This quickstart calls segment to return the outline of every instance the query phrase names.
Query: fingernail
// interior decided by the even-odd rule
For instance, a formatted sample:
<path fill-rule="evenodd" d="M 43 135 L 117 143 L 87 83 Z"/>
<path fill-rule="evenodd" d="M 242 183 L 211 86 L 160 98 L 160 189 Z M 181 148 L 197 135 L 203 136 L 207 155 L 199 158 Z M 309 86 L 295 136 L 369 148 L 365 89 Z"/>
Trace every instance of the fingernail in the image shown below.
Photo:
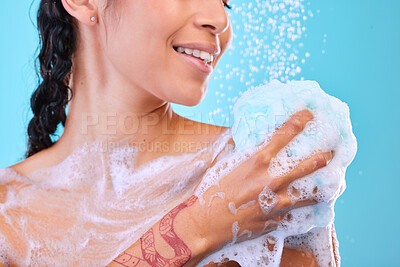
<path fill-rule="evenodd" d="M 331 153 L 331 157 L 328 159 L 327 160 L 327 165 L 331 162 L 334 156 L 334 152 L 332 149 Z"/>

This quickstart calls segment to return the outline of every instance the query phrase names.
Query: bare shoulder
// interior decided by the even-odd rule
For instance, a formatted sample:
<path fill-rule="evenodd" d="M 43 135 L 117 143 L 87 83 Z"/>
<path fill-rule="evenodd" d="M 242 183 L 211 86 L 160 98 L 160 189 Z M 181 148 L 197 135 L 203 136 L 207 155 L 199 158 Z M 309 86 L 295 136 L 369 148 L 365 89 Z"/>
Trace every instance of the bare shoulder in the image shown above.
<path fill-rule="evenodd" d="M 33 158 L 29 158 L 11 166 L 9 166 L 9 168 L 14 170 L 17 173 L 23 176 L 25 176 L 36 168 L 33 167 L 38 164 L 36 163 L 35 165 L 36 160 L 33 160 Z"/>
<path fill-rule="evenodd" d="M 208 127 L 208 131 L 204 132 L 202 136 L 204 138 L 214 140 L 219 137 L 222 133 L 229 129 L 231 127 L 227 127 L 214 125 L 202 123 L 199 124 L 203 124 L 206 130 Z M 227 143 L 227 144 L 236 145 L 231 137 Z"/>
<path fill-rule="evenodd" d="M 44 150 L 26 159 L 9 167 L 10 168 L 12 169 L 17 173 L 23 176 L 27 176 L 30 173 L 38 169 L 45 168 L 49 167 L 56 164 L 57 162 L 57 157 L 56 157 L 51 153 L 47 150 Z"/>

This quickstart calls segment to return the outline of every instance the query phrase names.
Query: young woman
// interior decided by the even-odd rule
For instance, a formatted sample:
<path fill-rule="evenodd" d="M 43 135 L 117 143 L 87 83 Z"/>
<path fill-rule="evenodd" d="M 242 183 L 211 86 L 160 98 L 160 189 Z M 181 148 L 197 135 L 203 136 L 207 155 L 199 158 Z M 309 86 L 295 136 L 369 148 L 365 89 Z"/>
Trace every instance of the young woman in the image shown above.
<path fill-rule="evenodd" d="M 140 148 L 149 148 L 150 144 L 163 143 L 163 150 L 140 149 L 135 160 L 135 169 L 163 157 L 190 154 L 200 155 L 211 167 L 217 159 L 213 153 L 197 154 L 200 150 L 198 144 L 213 144 L 227 132 L 228 128 L 196 122 L 180 116 L 173 112 L 170 103 L 192 106 L 199 104 L 205 96 L 209 80 L 219 60 L 230 44 L 232 37 L 232 28 L 226 10 L 230 3 L 217 0 L 42 0 L 38 11 L 38 26 L 41 38 L 40 71 L 43 80 L 32 96 L 31 103 L 34 116 L 28 127 L 29 141 L 26 160 L 6 169 L 26 178 L 39 170 L 61 170 L 62 165 L 76 149 L 93 140 L 122 140 L 129 138 L 131 144 L 140 144 Z M 298 134 L 312 118 L 311 112 L 304 110 L 295 115 L 278 130 L 268 145 L 223 178 L 218 189 L 212 187 L 204 193 L 204 200 L 211 205 L 206 209 L 193 194 L 193 187 L 188 187 L 182 197 L 181 204 L 175 203 L 174 208 L 137 237 L 123 236 L 131 244 L 123 251 L 113 250 L 116 259 L 105 262 L 105 250 L 94 251 L 92 260 L 98 257 L 98 265 L 123 266 L 193 266 L 206 256 L 232 241 L 232 225 L 236 220 L 245 229 L 252 230 L 252 238 L 273 231 L 280 219 L 291 209 L 315 203 L 310 200 L 292 205 L 286 193 L 286 188 L 290 182 L 325 166 L 332 157 L 330 152 L 316 154 L 305 161 L 288 176 L 272 180 L 266 173 L 270 160 Z M 15 249 L 13 254 L 10 250 L 0 251 L 0 257 L 6 265 L 18 264 L 21 256 L 30 254 L 33 265 L 41 265 L 40 255 L 52 256 L 57 263 L 56 249 L 50 246 L 33 249 L 24 238 L 27 232 L 22 235 L 8 221 L 12 216 L 17 217 L 22 215 L 21 208 L 18 213 L 0 213 L 0 241 Z M 258 195 L 267 184 L 279 197 L 279 202 L 266 216 L 257 204 L 242 210 L 234 217 L 222 199 L 214 198 L 216 191 L 225 191 L 226 198 L 240 205 L 258 199 Z M 13 191 L 17 195 L 42 182 L 38 180 L 12 180 L 4 176 L 0 178 L 0 203 L 10 203 L 9 192 Z M 313 266 L 315 259 L 308 252 L 284 248 L 281 266 Z M 59 225 L 68 225 L 68 220 L 55 219 L 49 222 L 48 217 L 54 213 L 44 211 L 36 219 Z M 50 137 L 55 131 L 60 121 L 66 128 L 57 142 L 53 143 Z M 43 231 L 43 238 L 52 239 L 50 227 Z M 59 255 L 59 261 L 66 260 L 74 255 Z M 192 183 L 197 184 L 202 180 L 200 174 Z M 86 261 L 73 259 L 76 266 Z M 34 207 L 40 209 L 47 204 L 43 202 Z M 161 186 L 158 193 L 163 194 L 167 189 Z M 230 138 L 226 143 L 235 146 Z M 264 228 L 267 221 L 271 227 Z M 66 186 L 63 192 L 71 190 Z M 111 227 L 104 232 L 115 230 Z M 65 110 L 68 103 L 68 116 Z M 165 202 L 166 206 L 173 204 Z M 90 247 L 90 242 L 84 246 Z"/>

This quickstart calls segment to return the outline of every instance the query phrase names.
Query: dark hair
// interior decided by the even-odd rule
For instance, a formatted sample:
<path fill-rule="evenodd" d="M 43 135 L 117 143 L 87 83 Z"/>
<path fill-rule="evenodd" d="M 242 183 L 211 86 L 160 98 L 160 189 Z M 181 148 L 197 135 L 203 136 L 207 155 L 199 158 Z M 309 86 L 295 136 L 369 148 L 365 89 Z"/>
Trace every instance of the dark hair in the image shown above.
<path fill-rule="evenodd" d="M 52 146 L 53 142 L 51 138 L 54 134 L 60 122 L 65 126 L 66 118 L 66 105 L 70 100 L 68 96 L 72 96 L 72 92 L 68 85 L 72 68 L 72 56 L 76 48 L 76 26 L 73 17 L 66 12 L 60 0 L 42 0 L 39 7 L 37 15 L 37 26 L 39 31 L 40 51 L 38 57 L 39 67 L 37 70 L 40 76 L 39 86 L 34 92 L 31 97 L 31 106 L 34 116 L 30 122 L 27 130 L 29 139 L 26 155 L 27 158 L 42 150 Z"/>

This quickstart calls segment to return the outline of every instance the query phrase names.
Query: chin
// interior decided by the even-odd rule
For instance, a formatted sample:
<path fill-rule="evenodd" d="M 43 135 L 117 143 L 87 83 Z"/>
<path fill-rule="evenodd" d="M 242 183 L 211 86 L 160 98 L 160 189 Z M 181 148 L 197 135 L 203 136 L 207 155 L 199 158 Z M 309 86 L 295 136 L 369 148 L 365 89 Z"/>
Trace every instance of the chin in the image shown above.
<path fill-rule="evenodd" d="M 190 107 L 195 106 L 201 103 L 203 100 L 206 94 L 206 91 L 199 90 L 193 91 L 189 90 L 189 91 L 184 92 L 186 93 L 179 94 L 179 99 L 175 98 L 173 100 L 175 101 L 170 101 L 176 104 L 182 105 Z"/>
<path fill-rule="evenodd" d="M 192 97 L 185 99 L 181 99 L 178 101 L 174 101 L 175 105 L 176 104 L 182 105 L 190 107 L 195 106 L 201 103 L 203 99 L 204 98 L 194 98 L 192 95 Z"/>

